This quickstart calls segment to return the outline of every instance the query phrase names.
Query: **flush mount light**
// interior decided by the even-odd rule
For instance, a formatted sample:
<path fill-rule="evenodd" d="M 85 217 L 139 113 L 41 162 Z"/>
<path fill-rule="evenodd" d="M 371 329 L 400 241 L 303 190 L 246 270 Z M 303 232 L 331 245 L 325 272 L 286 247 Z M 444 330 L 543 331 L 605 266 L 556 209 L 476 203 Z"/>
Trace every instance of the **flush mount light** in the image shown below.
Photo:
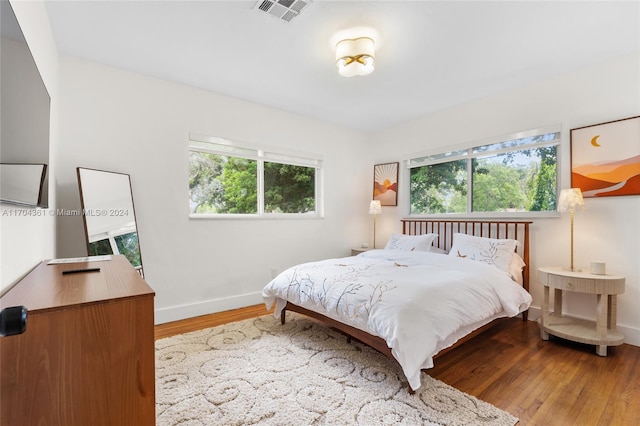
<path fill-rule="evenodd" d="M 340 75 L 347 77 L 370 74 L 375 69 L 375 63 L 374 40 L 368 37 L 360 37 L 360 38 L 340 40 L 336 45 L 336 64 Z"/>

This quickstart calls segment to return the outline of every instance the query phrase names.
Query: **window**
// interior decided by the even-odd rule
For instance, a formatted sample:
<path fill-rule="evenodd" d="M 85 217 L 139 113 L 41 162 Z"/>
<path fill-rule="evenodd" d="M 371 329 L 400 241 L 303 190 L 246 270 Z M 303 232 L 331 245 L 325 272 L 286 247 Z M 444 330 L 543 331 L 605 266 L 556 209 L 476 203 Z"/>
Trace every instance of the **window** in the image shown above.
<path fill-rule="evenodd" d="M 321 160 L 317 158 L 273 152 L 272 150 L 254 148 L 218 138 L 191 135 L 189 146 L 189 207 L 191 216 L 233 216 L 246 215 L 255 216 L 302 215 L 306 216 L 319 214 L 319 186 L 321 166 Z"/>
<path fill-rule="evenodd" d="M 557 148 L 560 141 L 560 127 L 538 129 L 507 136 L 470 148 L 408 159 L 410 183 L 410 215 L 436 214 L 461 214 L 480 213 L 556 211 L 557 171 Z"/>

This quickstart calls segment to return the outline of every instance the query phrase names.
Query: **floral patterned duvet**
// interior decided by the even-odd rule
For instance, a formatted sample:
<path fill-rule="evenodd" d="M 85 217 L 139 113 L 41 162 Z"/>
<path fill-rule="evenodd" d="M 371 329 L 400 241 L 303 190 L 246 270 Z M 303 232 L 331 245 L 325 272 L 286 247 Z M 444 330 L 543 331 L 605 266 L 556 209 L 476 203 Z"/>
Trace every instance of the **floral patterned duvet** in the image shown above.
<path fill-rule="evenodd" d="M 279 316 L 287 301 L 314 311 L 384 339 L 402 368 L 413 390 L 420 388 L 420 370 L 433 367 L 433 356 L 465 335 L 496 318 L 515 315 L 529 308 L 531 296 L 506 273 L 495 267 L 471 260 L 429 252 L 386 250 L 371 250 L 357 256 L 325 260 L 297 265 L 284 271 L 264 287 L 263 296 L 268 309 L 276 303 L 275 316 Z"/>

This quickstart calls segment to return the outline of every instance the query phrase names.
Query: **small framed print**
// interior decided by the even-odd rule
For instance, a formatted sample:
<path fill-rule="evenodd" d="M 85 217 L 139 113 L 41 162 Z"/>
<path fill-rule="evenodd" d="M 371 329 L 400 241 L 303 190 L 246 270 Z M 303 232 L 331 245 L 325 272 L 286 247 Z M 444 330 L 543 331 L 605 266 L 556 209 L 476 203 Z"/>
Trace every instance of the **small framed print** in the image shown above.
<path fill-rule="evenodd" d="M 387 163 L 374 165 L 373 199 L 374 200 L 379 200 L 382 206 L 397 206 L 398 174 L 399 166 L 399 162 L 393 162 L 391 163 Z"/>
<path fill-rule="evenodd" d="M 640 116 L 572 129 L 570 130 L 571 144 L 571 187 L 580 188 L 584 197 L 598 197 L 632 195 L 640 195 Z"/>

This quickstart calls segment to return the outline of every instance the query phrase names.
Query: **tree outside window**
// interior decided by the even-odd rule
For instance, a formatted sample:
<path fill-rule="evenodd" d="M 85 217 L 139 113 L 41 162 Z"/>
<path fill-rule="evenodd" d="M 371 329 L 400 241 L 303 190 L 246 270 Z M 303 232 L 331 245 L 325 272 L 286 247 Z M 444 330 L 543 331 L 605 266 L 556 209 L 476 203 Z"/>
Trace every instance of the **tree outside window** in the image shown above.
<path fill-rule="evenodd" d="M 557 173 L 557 150 L 560 134 L 559 130 L 518 137 L 510 138 L 494 143 L 475 147 L 451 153 L 440 154 L 409 160 L 410 173 L 410 214 L 430 214 L 556 211 Z"/>
<path fill-rule="evenodd" d="M 312 163 L 320 163 L 315 160 L 296 159 L 301 163 L 308 162 L 313 165 L 300 165 L 268 160 L 277 155 L 242 148 L 244 152 L 256 158 L 247 158 L 215 152 L 227 149 L 213 144 L 210 151 L 200 145 L 191 147 L 189 154 L 189 206 L 191 214 L 216 215 L 232 215 L 236 214 L 253 215 L 286 214 L 301 214 L 318 213 L 317 192 L 318 166 Z M 291 157 L 281 155 L 278 157 Z"/>

